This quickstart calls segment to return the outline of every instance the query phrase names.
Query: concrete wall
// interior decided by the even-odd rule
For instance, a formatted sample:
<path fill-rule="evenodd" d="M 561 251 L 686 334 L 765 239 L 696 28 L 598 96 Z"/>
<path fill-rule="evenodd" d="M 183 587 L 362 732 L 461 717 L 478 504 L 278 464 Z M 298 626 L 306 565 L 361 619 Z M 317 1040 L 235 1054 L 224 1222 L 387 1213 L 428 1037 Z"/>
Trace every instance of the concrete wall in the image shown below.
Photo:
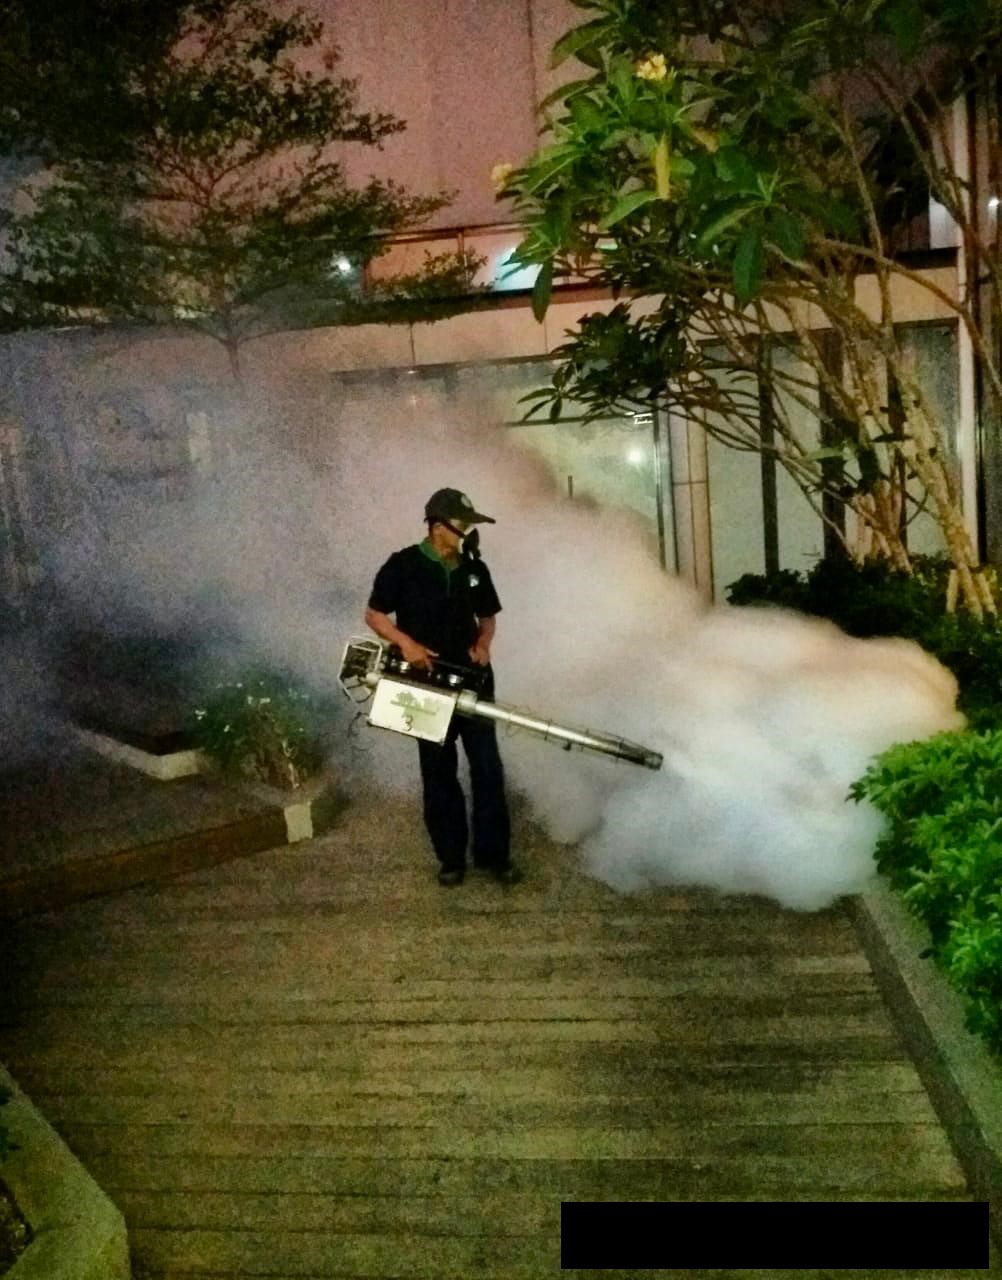
<path fill-rule="evenodd" d="M 360 100 L 369 108 L 390 112 L 407 121 L 407 131 L 388 140 L 382 153 L 360 148 L 349 158 L 349 173 L 355 181 L 370 175 L 396 179 L 416 191 L 455 190 L 455 202 L 430 220 L 433 226 L 474 225 L 508 220 L 511 211 L 496 202 L 489 175 L 494 164 L 520 161 L 534 148 L 536 133 L 535 105 L 566 71 L 552 73 L 548 67 L 550 47 L 562 33 L 584 18 L 567 0 L 365 0 L 309 0 L 309 6 L 324 19 L 342 51 L 342 71 L 359 80 Z"/>

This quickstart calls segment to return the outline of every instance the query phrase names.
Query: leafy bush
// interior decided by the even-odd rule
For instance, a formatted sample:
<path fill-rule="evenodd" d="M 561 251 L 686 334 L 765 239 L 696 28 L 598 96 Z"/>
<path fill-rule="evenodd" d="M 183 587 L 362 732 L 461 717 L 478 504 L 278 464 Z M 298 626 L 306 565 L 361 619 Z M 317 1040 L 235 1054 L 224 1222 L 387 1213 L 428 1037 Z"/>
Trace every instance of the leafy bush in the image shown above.
<path fill-rule="evenodd" d="M 966 614 L 949 615 L 944 614 L 930 622 L 928 630 L 914 637 L 922 646 L 937 657 L 958 679 L 959 689 L 958 705 L 967 717 L 972 729 L 989 729 L 1002 724 L 1002 625 L 991 621 L 980 622 Z"/>
<path fill-rule="evenodd" d="M 213 693 L 195 713 L 198 745 L 228 773 L 281 787 L 296 789 L 322 766 L 324 755 L 321 710 L 311 694 L 281 674 L 253 673 L 238 681 L 217 684 Z"/>
<path fill-rule="evenodd" d="M 808 612 L 807 584 L 802 574 L 791 570 L 781 570 L 769 575 L 745 574 L 726 588 L 728 602 L 734 606 L 770 605 L 794 609 L 803 612 Z"/>
<path fill-rule="evenodd" d="M 914 575 L 896 571 L 883 562 L 871 562 L 859 567 L 846 560 L 820 560 L 806 577 L 807 607 L 809 612 L 830 618 L 850 634 L 860 637 L 890 635 L 919 639 L 933 621 L 946 615 L 946 592 L 950 566 L 944 559 L 917 556 Z"/>
<path fill-rule="evenodd" d="M 1002 1055 L 1002 731 L 977 733 L 964 731 L 938 735 L 924 742 L 895 746 L 883 754 L 851 789 L 853 800 L 869 799 L 887 818 L 887 827 L 876 848 L 877 866 L 903 895 L 907 907 L 927 924 L 932 938 L 931 952 L 964 999 L 967 1028 L 980 1035 L 994 1053 Z"/>
<path fill-rule="evenodd" d="M 832 620 L 849 634 L 859 637 L 894 635 L 912 639 L 939 659 L 958 679 L 960 692 L 958 703 L 973 728 L 989 728 L 1002 722 L 1002 624 L 989 620 L 981 622 L 966 613 L 946 613 L 946 596 L 949 564 L 939 557 L 916 557 L 916 572 L 910 576 L 878 563 L 858 567 L 847 561 L 819 561 L 807 575 L 785 569 L 770 575 L 745 575 L 727 588 L 727 600 L 734 605 L 779 605 Z"/>

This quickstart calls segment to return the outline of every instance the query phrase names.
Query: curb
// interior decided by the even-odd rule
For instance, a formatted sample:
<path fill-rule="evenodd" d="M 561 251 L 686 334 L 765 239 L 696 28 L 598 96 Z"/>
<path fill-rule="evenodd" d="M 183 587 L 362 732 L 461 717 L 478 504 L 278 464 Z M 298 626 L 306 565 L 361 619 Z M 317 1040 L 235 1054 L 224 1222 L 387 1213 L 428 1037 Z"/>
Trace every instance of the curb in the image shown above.
<path fill-rule="evenodd" d="M 0 882 L 0 919 L 59 909 L 83 899 L 135 887 L 146 882 L 191 872 L 242 856 L 267 850 L 287 843 L 287 828 L 283 813 L 274 811 L 248 817 L 230 824 L 88 858 L 83 858 Z"/>
<path fill-rule="evenodd" d="M 308 781 L 296 791 L 283 790 L 259 783 L 246 782 L 239 784 L 242 791 L 268 804 L 270 808 L 281 810 L 285 824 L 285 843 L 292 844 L 311 839 L 330 828 L 337 805 L 335 786 L 331 775 L 322 775 Z"/>
<path fill-rule="evenodd" d="M 201 751 L 193 749 L 157 753 L 143 749 L 138 746 L 75 724 L 73 731 L 76 737 L 85 745 L 107 759 L 136 769 L 161 781 L 169 781 L 208 772 L 210 763 Z"/>
<path fill-rule="evenodd" d="M 240 783 L 241 791 L 268 805 L 266 810 L 232 822 L 159 841 L 85 858 L 0 881 L 0 920 L 62 908 L 83 899 L 128 889 L 145 883 L 204 869 L 223 862 L 310 839 L 331 826 L 338 803 L 331 775 L 321 775 L 294 792 L 251 783 Z"/>
<path fill-rule="evenodd" d="M 4 1109 L 4 1119 L 18 1148 L 5 1159 L 2 1169 L 4 1179 L 32 1229 L 35 1238 L 5 1274 L 5 1280 L 128 1280 L 131 1275 L 128 1240 L 123 1215 L 98 1186 L 1 1065 L 0 1081 L 13 1095 Z"/>
<path fill-rule="evenodd" d="M 979 1039 L 965 1029 L 961 999 L 931 959 L 922 959 L 919 954 L 929 946 L 929 937 L 923 925 L 909 913 L 891 889 L 881 882 L 874 891 L 849 901 L 850 914 L 876 978 L 967 1178 L 975 1199 L 988 1202 L 991 1228 L 997 1244 L 1002 1247 L 1002 1068 Z"/>

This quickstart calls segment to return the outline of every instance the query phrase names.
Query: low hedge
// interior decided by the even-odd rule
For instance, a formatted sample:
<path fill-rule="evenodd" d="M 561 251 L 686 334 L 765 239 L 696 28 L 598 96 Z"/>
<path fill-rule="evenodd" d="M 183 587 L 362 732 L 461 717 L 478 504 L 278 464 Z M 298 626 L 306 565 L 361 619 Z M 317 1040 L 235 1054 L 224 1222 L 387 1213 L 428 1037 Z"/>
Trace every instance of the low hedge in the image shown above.
<path fill-rule="evenodd" d="M 745 575 L 726 588 L 728 602 L 735 605 L 778 605 L 832 620 L 849 634 L 857 637 L 900 636 L 914 640 L 956 675 L 959 686 L 958 704 L 974 730 L 1002 724 L 1002 624 L 993 620 L 981 622 L 965 613 L 950 614 L 945 610 L 949 563 L 938 557 L 916 557 L 916 573 L 911 576 L 874 563 L 860 568 L 843 561 L 820 561 L 806 574 L 785 569 L 770 575 Z"/>
<path fill-rule="evenodd" d="M 958 704 L 969 720 L 967 729 L 893 747 L 876 759 L 849 794 L 857 802 L 867 799 L 886 817 L 885 829 L 875 852 L 877 866 L 930 931 L 929 951 L 964 1000 L 967 1028 L 981 1036 L 993 1053 L 1002 1054 L 1002 624 L 946 612 L 947 562 L 936 558 L 919 559 L 914 577 L 877 565 L 859 568 L 844 562 L 819 562 L 807 575 L 786 570 L 770 575 L 747 575 L 728 587 L 728 601 L 737 605 L 778 605 L 832 620 L 846 632 L 859 637 L 898 635 L 914 640 L 956 674 L 959 688 Z"/>
<path fill-rule="evenodd" d="M 925 741 L 894 746 L 879 757 L 851 790 L 853 800 L 868 799 L 888 820 L 874 855 L 879 869 L 902 894 L 907 907 L 927 925 L 931 938 L 930 951 L 964 999 L 967 1028 L 983 1038 L 992 1052 L 1002 1057 L 1002 730 L 980 732 L 962 731 L 941 734 Z"/>

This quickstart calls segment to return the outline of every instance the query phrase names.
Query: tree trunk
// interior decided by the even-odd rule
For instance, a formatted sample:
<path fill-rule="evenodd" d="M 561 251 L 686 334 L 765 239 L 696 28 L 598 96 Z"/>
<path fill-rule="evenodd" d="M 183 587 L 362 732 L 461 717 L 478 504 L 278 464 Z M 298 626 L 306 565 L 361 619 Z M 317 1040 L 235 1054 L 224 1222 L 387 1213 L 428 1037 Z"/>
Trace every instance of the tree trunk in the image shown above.
<path fill-rule="evenodd" d="M 980 620 L 987 615 L 993 617 L 998 613 L 993 591 L 982 570 L 977 553 L 964 522 L 951 474 L 943 459 L 943 450 L 934 427 L 921 403 L 909 390 L 906 403 L 906 416 L 913 445 L 908 461 L 932 502 L 936 517 L 947 547 L 947 551 L 957 576 L 957 602 Z"/>
<path fill-rule="evenodd" d="M 243 375 L 240 351 L 240 343 L 231 335 L 227 335 L 223 340 L 229 363 L 234 380 L 241 389 L 243 388 Z"/>

